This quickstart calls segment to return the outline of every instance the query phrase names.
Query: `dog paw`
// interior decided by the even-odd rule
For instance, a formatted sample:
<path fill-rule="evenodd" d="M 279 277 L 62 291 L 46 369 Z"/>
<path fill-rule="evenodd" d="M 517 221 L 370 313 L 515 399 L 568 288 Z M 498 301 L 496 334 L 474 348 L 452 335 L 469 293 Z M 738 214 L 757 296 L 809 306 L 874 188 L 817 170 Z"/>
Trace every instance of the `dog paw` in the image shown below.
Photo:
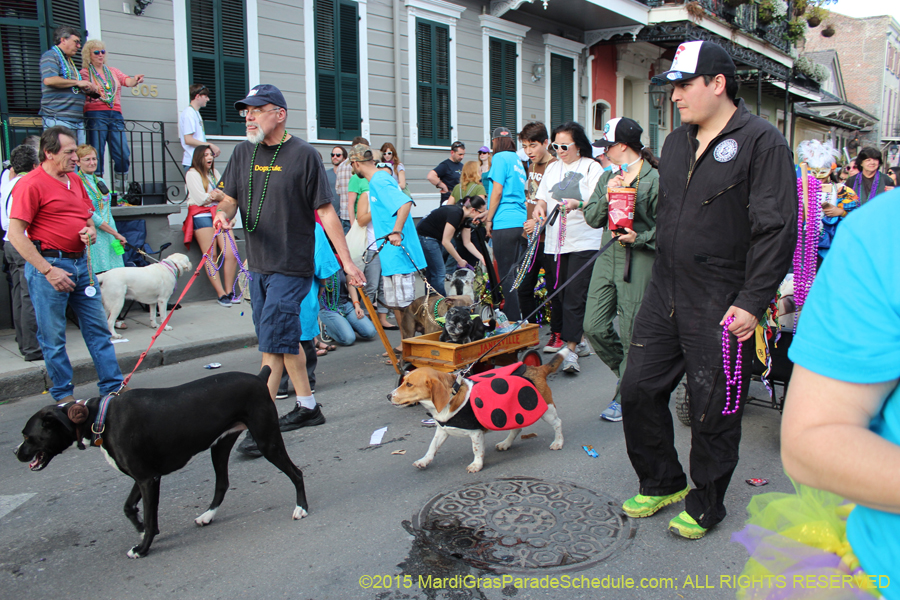
<path fill-rule="evenodd" d="M 479 462 L 474 462 L 469 465 L 468 464 L 467 469 L 466 469 L 468 473 L 475 473 L 479 472 L 482 468 L 483 467 L 483 463 Z"/>
<path fill-rule="evenodd" d="M 121 339 L 122 337 L 122 335 L 114 332 L 111 336 L 111 339 Z"/>
<path fill-rule="evenodd" d="M 149 324 L 151 328 L 158 328 L 159 325 L 158 322 L 151 320 Z"/>
<path fill-rule="evenodd" d="M 199 516 L 194 520 L 197 526 L 204 526 L 210 524 L 213 520 L 216 513 L 216 509 L 208 510 Z"/>
<path fill-rule="evenodd" d="M 173 329 L 173 327 L 169 325 L 166 325 L 164 329 L 166 331 L 172 331 Z"/>
<path fill-rule="evenodd" d="M 296 506 L 293 512 L 292 517 L 293 520 L 299 520 L 307 516 L 308 516 L 308 512 L 300 506 Z"/>
<path fill-rule="evenodd" d="M 558 442 L 554 442 L 550 445 L 550 449 L 553 450 L 561 450 L 563 447 L 563 443 L 564 442 L 560 441 Z"/>
<path fill-rule="evenodd" d="M 497 443 L 495 447 L 497 451 L 504 451 L 508 450 L 511 446 L 511 444 L 504 441 L 504 442 Z"/>
<path fill-rule="evenodd" d="M 431 462 L 424 459 L 416 460 L 413 464 L 416 468 L 421 469 L 425 469 L 430 463 Z"/>
<path fill-rule="evenodd" d="M 126 557 L 133 559 L 138 559 L 143 557 L 144 555 L 140 554 L 138 551 L 139 546 L 135 546 L 126 553 Z"/>

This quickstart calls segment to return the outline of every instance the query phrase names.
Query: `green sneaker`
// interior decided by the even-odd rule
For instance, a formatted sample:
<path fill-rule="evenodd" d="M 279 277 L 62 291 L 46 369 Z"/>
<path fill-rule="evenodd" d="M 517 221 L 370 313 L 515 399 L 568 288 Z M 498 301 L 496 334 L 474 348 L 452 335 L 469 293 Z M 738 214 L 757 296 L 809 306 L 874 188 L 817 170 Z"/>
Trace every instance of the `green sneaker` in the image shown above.
<path fill-rule="evenodd" d="M 684 499 L 690 490 L 689 486 L 683 490 L 670 495 L 658 496 L 646 496 L 639 494 L 628 500 L 623 504 L 622 508 L 627 515 L 633 518 L 641 518 L 651 516 L 664 507 Z"/>
<path fill-rule="evenodd" d="M 682 511 L 679 515 L 672 519 L 669 523 L 669 532 L 677 536 L 689 539 L 699 539 L 706 535 L 708 530 L 700 526 L 686 511 Z"/>

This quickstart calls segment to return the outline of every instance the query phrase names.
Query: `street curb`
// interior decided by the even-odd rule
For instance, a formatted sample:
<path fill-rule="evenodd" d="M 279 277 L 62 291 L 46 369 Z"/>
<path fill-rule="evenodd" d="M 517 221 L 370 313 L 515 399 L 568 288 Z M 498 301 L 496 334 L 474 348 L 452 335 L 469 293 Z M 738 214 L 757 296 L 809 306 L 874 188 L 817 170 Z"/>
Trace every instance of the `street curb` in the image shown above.
<path fill-rule="evenodd" d="M 142 362 L 138 371 L 174 364 L 258 344 L 257 336 L 253 333 L 193 344 L 183 344 L 151 351 Z M 29 396 L 40 394 L 52 385 L 45 367 L 26 369 L 0 375 L 0 403 L 8 404 Z M 72 362 L 74 384 L 79 385 L 96 381 L 97 376 L 93 361 L 88 358 Z M 131 372 L 140 357 L 141 352 L 131 352 L 116 356 L 124 376 Z"/>

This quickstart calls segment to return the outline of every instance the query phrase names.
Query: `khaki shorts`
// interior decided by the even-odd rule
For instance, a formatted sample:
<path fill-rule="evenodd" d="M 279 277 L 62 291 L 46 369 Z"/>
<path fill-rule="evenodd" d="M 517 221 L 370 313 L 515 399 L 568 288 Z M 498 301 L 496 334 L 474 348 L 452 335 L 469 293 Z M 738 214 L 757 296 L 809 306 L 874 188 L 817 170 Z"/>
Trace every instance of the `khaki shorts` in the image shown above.
<path fill-rule="evenodd" d="M 393 308 L 404 308 L 412 303 L 415 298 L 415 279 L 413 274 L 397 274 L 395 275 L 382 277 L 385 302 L 386 305 Z"/>

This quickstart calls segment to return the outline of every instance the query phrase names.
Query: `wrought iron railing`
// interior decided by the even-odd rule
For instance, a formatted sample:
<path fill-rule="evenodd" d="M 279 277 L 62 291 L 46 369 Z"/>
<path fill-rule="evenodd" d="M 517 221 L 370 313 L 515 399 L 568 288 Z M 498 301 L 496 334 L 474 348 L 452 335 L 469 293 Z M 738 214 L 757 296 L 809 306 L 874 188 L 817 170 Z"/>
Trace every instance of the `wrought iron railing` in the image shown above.
<path fill-rule="evenodd" d="M 170 201 L 175 201 L 181 194 L 181 187 L 168 184 L 166 163 L 168 150 L 163 121 L 151 121 L 125 120 L 123 134 L 130 153 L 130 167 L 127 173 L 121 175 L 109 173 L 104 177 L 117 191 L 120 202 L 127 201 L 132 204 L 164 204 Z M 36 116 L 0 114 L 0 153 L 4 159 L 8 158 L 12 149 L 30 135 L 40 136 L 43 130 L 41 117 Z M 91 130 L 85 129 L 86 137 L 89 143 Z M 108 157 L 110 150 L 108 146 L 104 154 Z"/>

